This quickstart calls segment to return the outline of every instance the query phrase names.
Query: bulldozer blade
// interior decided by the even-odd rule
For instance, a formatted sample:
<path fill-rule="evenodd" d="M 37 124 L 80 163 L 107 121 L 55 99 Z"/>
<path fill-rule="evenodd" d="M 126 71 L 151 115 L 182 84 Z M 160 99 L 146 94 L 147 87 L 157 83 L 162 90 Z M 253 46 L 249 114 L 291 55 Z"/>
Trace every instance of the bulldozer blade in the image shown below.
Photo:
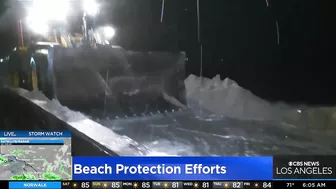
<path fill-rule="evenodd" d="M 50 49 L 48 54 L 49 64 L 49 78 L 51 78 L 53 84 L 54 98 L 57 98 L 61 104 L 73 109 L 77 110 L 97 116 L 122 117 L 148 115 L 169 111 L 186 108 L 185 91 L 184 81 L 185 77 L 185 62 L 186 58 L 185 53 L 180 52 L 176 53 L 166 52 L 130 52 L 118 47 L 108 47 L 90 48 L 65 48 L 55 47 Z"/>

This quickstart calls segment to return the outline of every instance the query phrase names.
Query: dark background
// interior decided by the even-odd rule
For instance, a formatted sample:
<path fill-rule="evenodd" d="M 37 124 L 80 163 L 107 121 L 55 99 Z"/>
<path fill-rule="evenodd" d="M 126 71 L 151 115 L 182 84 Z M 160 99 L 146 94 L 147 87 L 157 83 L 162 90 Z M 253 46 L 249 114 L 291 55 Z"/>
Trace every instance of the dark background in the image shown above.
<path fill-rule="evenodd" d="M 335 83 L 336 79 L 335 56 L 333 49 L 335 42 L 335 25 L 332 0 L 268 0 L 268 6 L 266 0 L 200 0 L 201 42 L 203 46 L 203 76 L 212 77 L 219 73 L 223 79 L 229 77 L 259 96 L 272 101 L 284 101 L 294 103 L 317 104 L 336 104 L 336 94 Z M 128 49 L 147 50 L 156 50 L 185 51 L 189 59 L 187 66 L 187 75 L 191 74 L 200 75 L 200 52 L 197 37 L 197 15 L 196 0 L 166 0 L 163 24 L 160 22 L 161 0 L 111 0 L 103 6 L 101 22 L 113 23 L 117 29 L 116 43 Z M 1 0 L 0 9 L 3 15 L 0 19 L 0 56 L 4 56 L 17 44 L 15 15 L 19 14 L 18 6 L 5 5 L 5 1 Z M 279 30 L 279 37 L 277 33 L 276 21 L 278 22 Z M 73 17 L 73 20 L 80 21 L 80 17 Z"/>

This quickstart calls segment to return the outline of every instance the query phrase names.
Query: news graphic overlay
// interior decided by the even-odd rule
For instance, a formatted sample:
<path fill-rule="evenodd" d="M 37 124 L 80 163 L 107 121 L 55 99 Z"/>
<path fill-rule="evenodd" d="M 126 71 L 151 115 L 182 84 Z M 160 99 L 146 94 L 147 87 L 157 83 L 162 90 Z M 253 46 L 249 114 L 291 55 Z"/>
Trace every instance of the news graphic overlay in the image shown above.
<path fill-rule="evenodd" d="M 238 181 L 92 181 L 94 182 L 88 181 L 69 181 L 62 183 L 62 188 L 66 189 L 79 188 L 102 189 L 263 189 L 261 188 L 269 189 L 273 188 L 272 181 L 264 182 L 260 182 Z"/>
<path fill-rule="evenodd" d="M 275 181 L 203 181 L 199 180 L 187 181 L 151 181 L 147 180 L 139 181 L 79 181 L 74 180 L 70 181 L 24 181 L 26 182 L 11 181 L 6 185 L 2 185 L 1 188 L 18 189 L 28 189 L 26 188 L 35 189 L 43 188 L 46 189 L 282 189 L 289 188 L 293 189 L 304 188 L 326 188 L 335 189 L 336 185 L 335 182 L 329 181 L 322 182 L 320 181 L 297 181 L 293 182 Z"/>
<path fill-rule="evenodd" d="M 0 131 L 0 180 L 72 180 L 71 171 L 71 136 L 70 132 L 64 131 L 38 131 L 40 132 L 32 131 Z"/>
<path fill-rule="evenodd" d="M 329 180 L 334 179 L 336 182 L 336 156 L 275 156 L 273 162 L 273 171 L 274 179 L 282 180 L 291 179 L 297 180 L 300 179 L 304 179 L 308 180 L 310 179 Z"/>
<path fill-rule="evenodd" d="M 94 180 L 98 181 L 105 180 L 117 180 L 121 181 L 130 180 L 185 180 L 270 180 L 273 178 L 272 173 L 273 157 L 115 157 L 111 158 L 101 157 L 73 157 L 72 175 L 74 180 Z"/>

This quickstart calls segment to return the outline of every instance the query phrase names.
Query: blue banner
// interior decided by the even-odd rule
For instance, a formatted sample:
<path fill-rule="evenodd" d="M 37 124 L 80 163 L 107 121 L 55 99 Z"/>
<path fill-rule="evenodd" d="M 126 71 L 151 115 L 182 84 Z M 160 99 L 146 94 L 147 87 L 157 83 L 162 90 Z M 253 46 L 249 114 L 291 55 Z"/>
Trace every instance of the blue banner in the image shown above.
<path fill-rule="evenodd" d="M 71 133 L 68 131 L 0 131 L 0 138 L 13 138 L 17 137 L 18 138 L 37 137 L 41 137 L 46 138 L 44 137 L 50 138 L 48 137 L 52 138 L 63 137 L 61 138 L 67 137 L 65 138 L 71 137 Z"/>
<path fill-rule="evenodd" d="M 269 180 L 273 179 L 273 158 L 271 157 L 73 157 L 73 180 L 156 180 Z"/>
<path fill-rule="evenodd" d="M 53 144 L 57 144 L 62 145 L 64 144 L 64 140 L 28 140 L 22 139 L 18 140 L 17 139 L 13 140 L 0 140 L 0 144 L 5 144 L 3 145 L 10 144 L 49 144 L 49 145 Z"/>
<path fill-rule="evenodd" d="M 61 186 L 61 182 L 42 182 L 44 181 L 38 182 L 31 182 L 27 181 L 11 182 L 10 180 L 9 185 L 9 189 L 24 189 L 28 188 L 33 189 L 31 188 L 37 189 L 41 188 L 48 189 L 58 189 L 62 188 Z"/>

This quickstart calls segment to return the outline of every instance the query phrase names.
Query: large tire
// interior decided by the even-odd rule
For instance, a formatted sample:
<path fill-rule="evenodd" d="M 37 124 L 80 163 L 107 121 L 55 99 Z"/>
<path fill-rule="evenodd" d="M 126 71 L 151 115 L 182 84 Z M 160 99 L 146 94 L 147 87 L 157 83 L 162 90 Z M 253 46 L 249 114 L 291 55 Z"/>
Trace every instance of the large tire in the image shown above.
<path fill-rule="evenodd" d="M 38 88 L 45 96 L 51 100 L 55 97 L 53 89 L 53 83 L 49 77 L 48 61 L 48 57 L 45 55 L 37 54 L 37 55 L 35 54 L 34 58 L 35 60 L 37 73 L 38 81 Z"/>
<path fill-rule="evenodd" d="M 54 49 L 50 49 L 48 54 L 46 58 L 47 58 L 46 63 L 45 65 L 44 63 L 44 68 L 46 75 L 46 87 L 44 91 L 44 93 L 48 99 L 49 98 L 50 100 L 55 99 L 57 99 L 56 91 L 55 89 L 56 81 L 54 73 Z"/>
<path fill-rule="evenodd" d="M 24 64 L 29 64 L 26 57 L 24 53 L 20 53 L 16 51 L 10 56 L 9 65 L 9 71 L 11 82 L 11 87 L 16 88 L 21 88 L 26 89 L 28 90 L 27 86 L 28 80 L 27 73 Z"/>
<path fill-rule="evenodd" d="M 21 60 L 19 54 L 17 52 L 13 52 L 10 57 L 8 63 L 8 70 L 10 82 L 10 87 L 15 88 L 20 88 L 20 74 L 19 74 L 21 66 Z"/>
<path fill-rule="evenodd" d="M 11 73 L 10 76 L 11 83 L 11 87 L 15 88 L 19 88 L 20 86 L 20 79 L 19 72 L 13 72 L 15 73 Z"/>
<path fill-rule="evenodd" d="M 53 73 L 48 72 L 48 76 L 46 81 L 47 83 L 47 84 L 44 90 L 43 91 L 43 92 L 47 98 L 51 99 L 49 100 L 57 99 L 55 88 L 55 79 Z"/>
<path fill-rule="evenodd" d="M 39 83 L 38 72 L 35 60 L 33 59 L 35 58 L 31 58 L 30 63 L 28 78 L 28 90 L 34 91 L 35 90 L 39 90 Z"/>
<path fill-rule="evenodd" d="M 9 64 L 9 70 L 11 82 L 11 87 L 16 88 L 22 88 L 28 90 L 39 90 L 39 81 L 37 68 L 35 62 L 33 58 L 31 58 L 30 53 L 26 52 L 15 52 L 11 55 L 10 59 Z"/>

